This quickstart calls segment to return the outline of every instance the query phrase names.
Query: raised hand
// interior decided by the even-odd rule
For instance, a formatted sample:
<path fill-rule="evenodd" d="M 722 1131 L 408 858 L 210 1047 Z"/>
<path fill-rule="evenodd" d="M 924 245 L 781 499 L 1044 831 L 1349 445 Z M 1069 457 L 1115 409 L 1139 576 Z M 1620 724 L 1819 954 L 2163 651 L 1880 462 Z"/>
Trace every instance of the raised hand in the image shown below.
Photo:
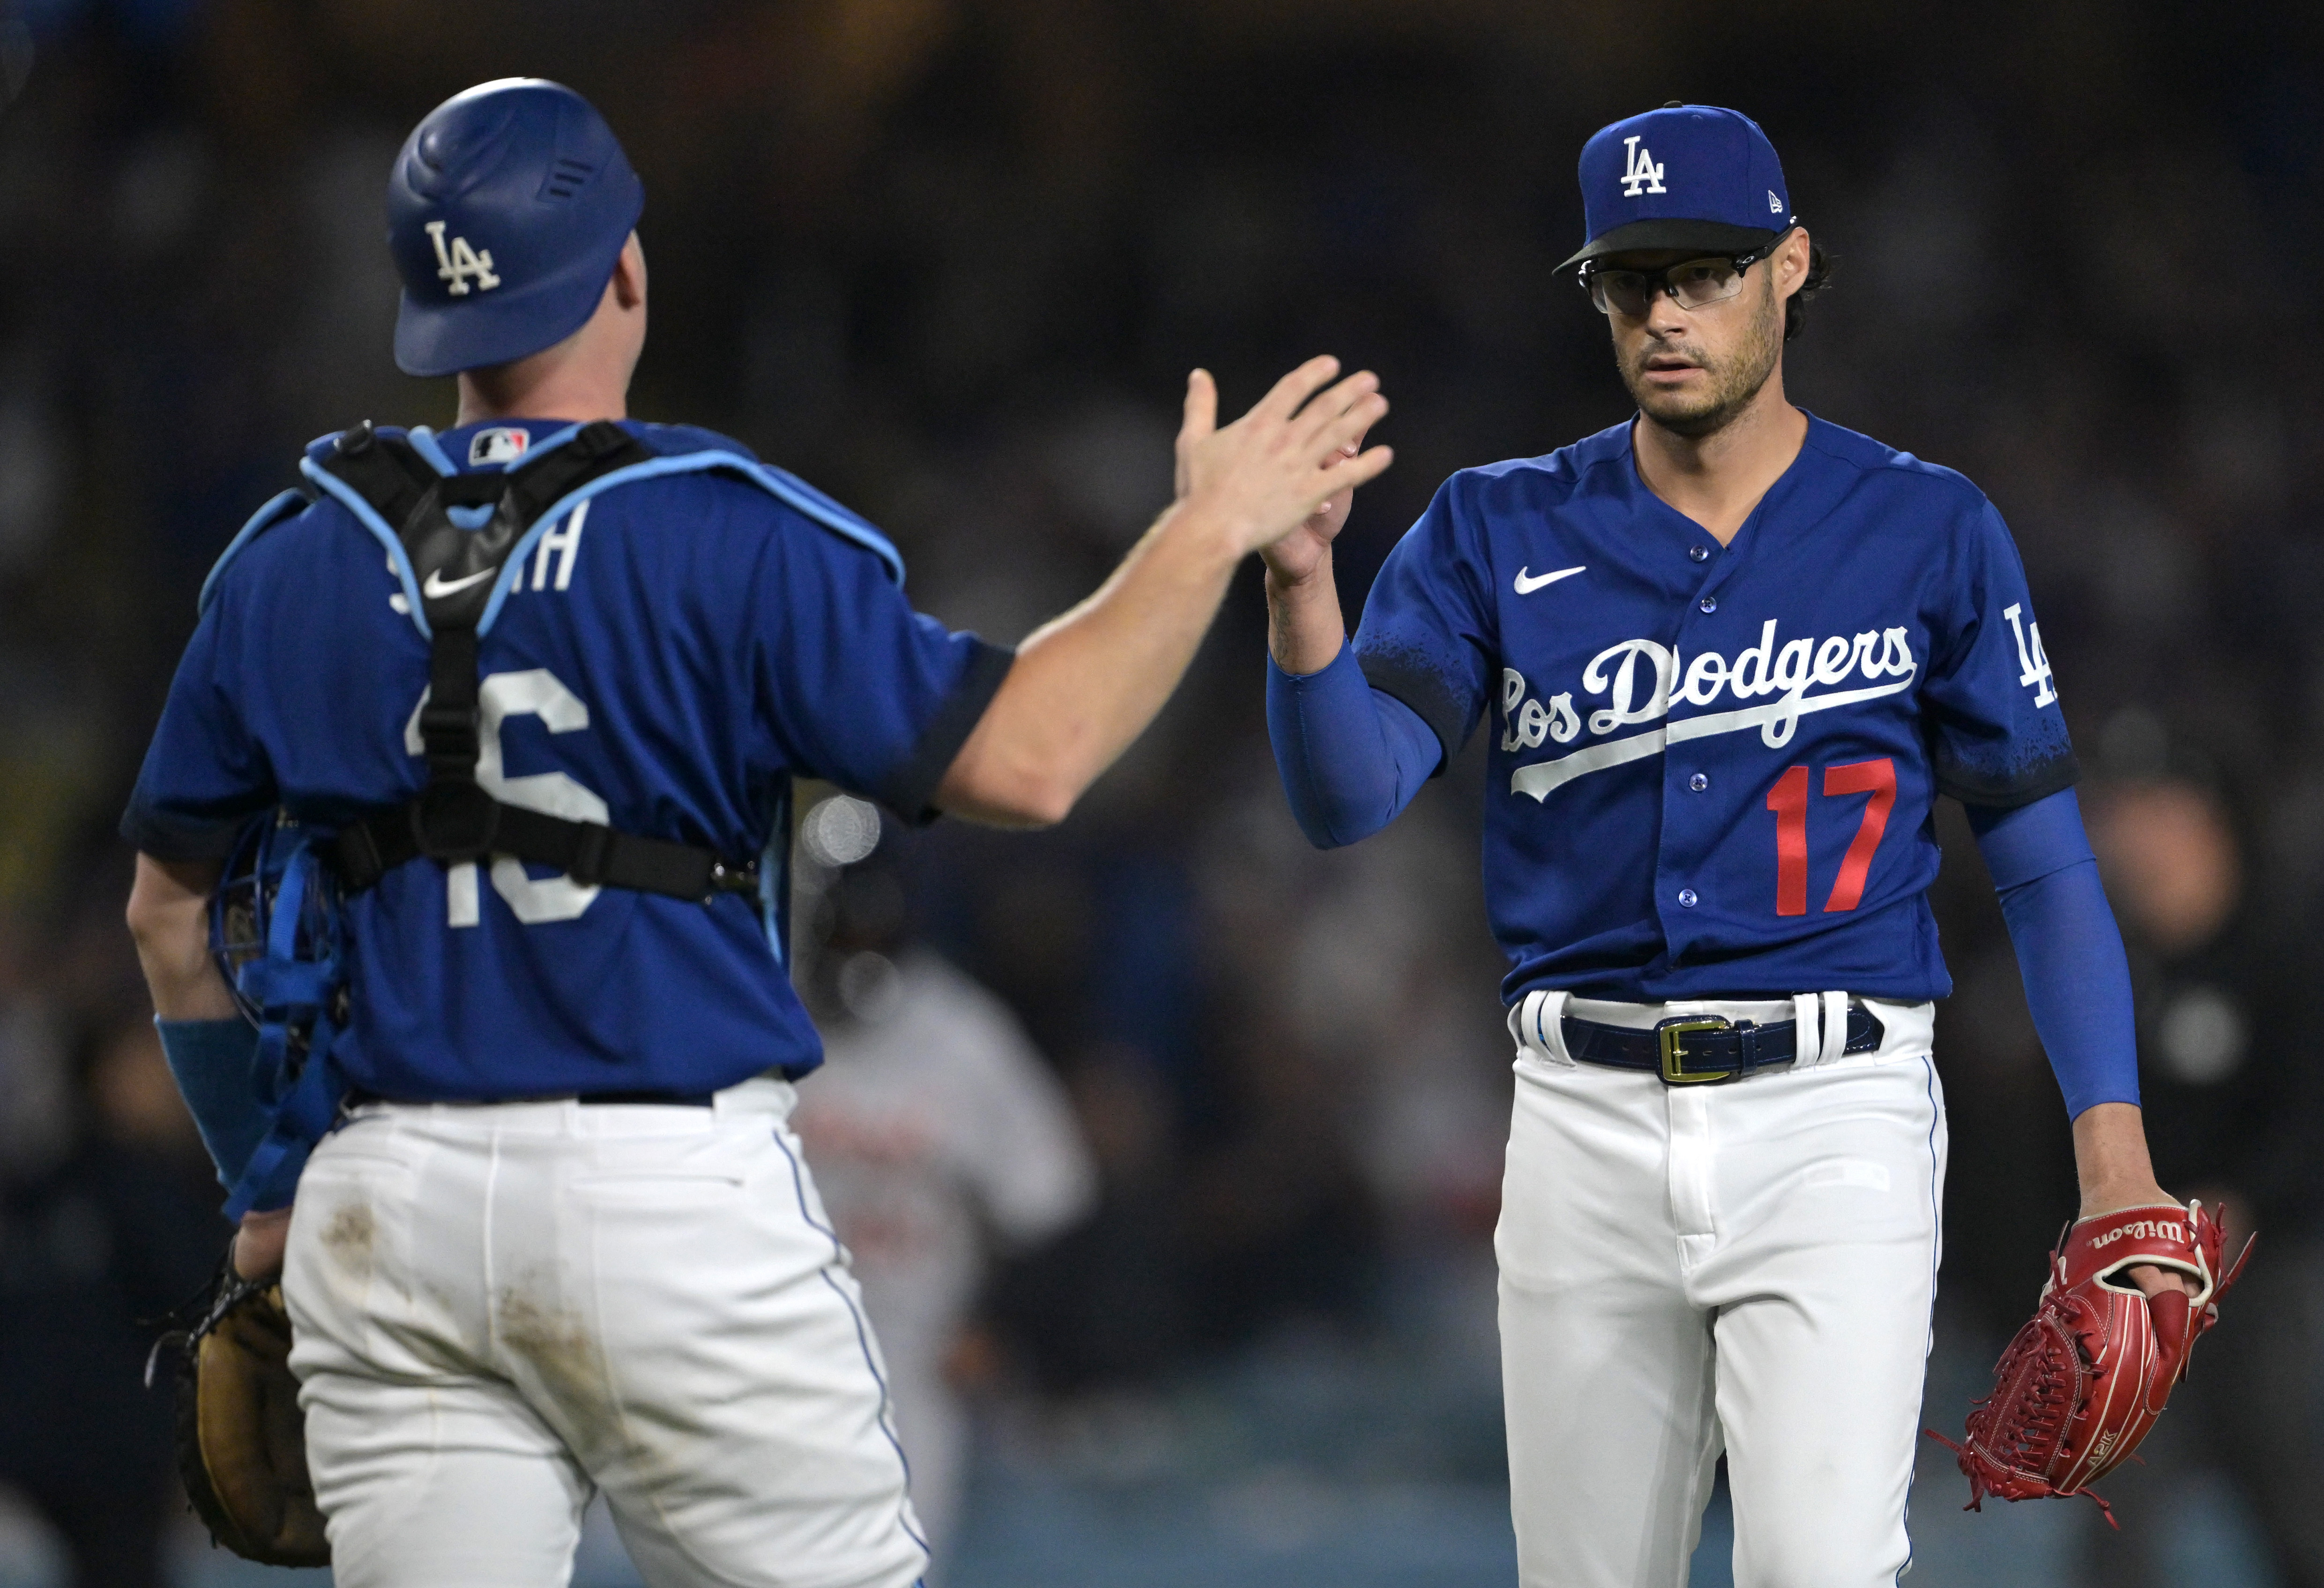
<path fill-rule="evenodd" d="M 1310 360 L 1286 376 L 1242 418 L 1222 429 L 1216 426 L 1217 392 L 1210 374 L 1198 368 L 1190 377 L 1176 448 L 1178 494 L 1181 501 L 1215 514 L 1229 531 L 1237 552 L 1269 548 L 1290 538 L 1305 541 L 1285 550 L 1286 559 L 1314 564 L 1345 518 L 1347 499 L 1356 486 L 1379 475 L 1394 458 L 1385 445 L 1359 451 L 1362 436 L 1388 411 L 1375 374 L 1362 371 L 1324 389 L 1341 366 L 1329 355 Z"/>
<path fill-rule="evenodd" d="M 1293 531 L 1260 549 L 1270 574 L 1280 583 L 1296 585 L 1311 578 L 1326 561 L 1333 542 L 1344 525 L 1352 508 L 1353 487 L 1336 491 Z M 1360 439 L 1342 447 L 1342 457 L 1351 458 L 1360 455 Z"/>

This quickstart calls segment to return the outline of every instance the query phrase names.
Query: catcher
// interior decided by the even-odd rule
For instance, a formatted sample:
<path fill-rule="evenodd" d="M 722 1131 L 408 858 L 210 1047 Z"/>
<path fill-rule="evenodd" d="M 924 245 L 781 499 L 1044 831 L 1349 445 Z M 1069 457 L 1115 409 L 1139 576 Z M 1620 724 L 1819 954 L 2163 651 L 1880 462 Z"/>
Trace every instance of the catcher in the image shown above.
<path fill-rule="evenodd" d="M 1220 427 L 1210 376 L 1189 379 L 1176 500 L 1100 591 L 1009 652 L 914 612 L 895 549 L 861 517 L 722 436 L 628 418 L 628 386 L 648 329 L 641 183 L 598 113 L 558 84 L 504 78 L 453 97 L 413 131 L 389 180 L 390 246 L 404 284 L 395 354 L 410 374 L 457 378 L 459 421 L 446 431 L 362 424 L 313 444 L 300 467 L 309 487 L 263 507 L 216 570 L 123 826 L 141 853 L 129 915 L 172 1067 L 231 1189 L 242 1277 L 281 1277 L 306 1467 L 341 1588 L 529 1587 L 567 1581 L 585 1504 L 602 1492 L 633 1563 L 655 1586 L 908 1588 L 927 1572 L 883 1360 L 788 1119 L 821 1046 L 787 975 L 792 780 L 816 776 L 919 821 L 941 813 L 1005 826 L 1054 824 L 1154 717 L 1182 677 L 1242 559 L 1389 464 L 1388 449 L 1346 450 L 1388 408 L 1373 376 L 1314 359 L 1244 418 Z M 265 952 L 235 977 L 263 1011 L 254 1045 L 209 956 L 203 923 L 248 820 L 281 808 L 255 893 Z M 198 1354 L 205 1401 L 227 1335 L 212 1330 Z"/>

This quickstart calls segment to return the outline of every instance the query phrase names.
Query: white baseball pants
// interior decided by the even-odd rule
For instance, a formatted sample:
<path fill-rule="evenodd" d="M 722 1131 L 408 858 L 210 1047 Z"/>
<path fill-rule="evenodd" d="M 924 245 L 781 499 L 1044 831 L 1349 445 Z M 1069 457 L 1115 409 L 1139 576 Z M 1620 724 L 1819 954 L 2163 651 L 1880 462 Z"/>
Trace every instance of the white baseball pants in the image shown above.
<path fill-rule="evenodd" d="M 764 1076 L 720 1093 L 714 1106 L 370 1103 L 318 1148 L 300 1183 L 284 1274 L 309 1463 L 342 1588 L 556 1588 L 568 1583 L 583 1507 L 601 1489 L 632 1559 L 652 1588 L 752 1584 L 796 1588 L 905 1588 L 926 1566 L 888 1406 L 883 1370 L 847 1267 L 787 1123 L 795 1095 L 789 1085 Z"/>
<path fill-rule="evenodd" d="M 1865 1588 L 1892 1583 L 1909 1561 L 1905 1519 L 1941 1240 L 1939 1218 L 1947 1141 L 1941 1090 L 1930 1056 L 1932 1006 L 1867 1002 L 1887 1028 L 1878 1051 L 1842 1057 L 1821 1014 L 1845 1009 L 1834 994 L 1775 1003 L 1601 1004 L 1536 992 L 1511 1012 L 1521 1047 L 1498 1246 L 1508 1437 L 1521 1583 L 1534 1588 L 1683 1588 L 1719 1455 L 1726 1454 L 1736 1527 L 1733 1574 L 1739 1588 Z M 1561 1013 L 1624 1026 L 1699 1013 L 1768 1022 L 1804 1016 L 1806 1060 L 1726 1085 L 1666 1086 L 1658 1076 L 1572 1062 L 1557 1030 Z"/>

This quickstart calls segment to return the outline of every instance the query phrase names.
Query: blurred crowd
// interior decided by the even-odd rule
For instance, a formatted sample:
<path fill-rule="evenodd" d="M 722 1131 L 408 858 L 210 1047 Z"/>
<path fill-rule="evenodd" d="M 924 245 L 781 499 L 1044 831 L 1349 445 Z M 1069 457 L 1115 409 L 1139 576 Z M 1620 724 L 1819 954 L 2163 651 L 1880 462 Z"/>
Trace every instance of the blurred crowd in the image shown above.
<path fill-rule="evenodd" d="M 1093 587 L 1167 498 L 1176 394 L 1190 365 L 1217 369 L 1231 406 L 1318 349 L 1383 373 L 1398 464 L 1359 499 L 1340 561 L 1350 602 L 1445 474 L 1550 448 L 1624 417 L 1599 317 L 1550 267 L 1580 236 L 1572 162 L 1596 125 L 1673 97 L 1730 103 L 1763 120 L 1835 276 L 1789 358 L 1795 401 L 1971 476 L 2015 529 L 2084 770 L 2084 805 L 2135 962 L 2149 1122 L 2163 1180 L 2268 1232 L 2240 1306 L 2143 1482 L 2207 1464 L 2242 1482 L 2289 1584 L 2324 1582 L 2312 1502 L 2324 1310 L 2318 1202 L 2324 1079 L 2306 1051 L 2324 901 L 2324 631 L 2301 592 L 2324 576 L 2324 388 L 2305 376 L 2324 302 L 2298 272 L 2324 240 L 2324 11 L 2263 5 L 2209 12 L 2083 0 L 1890 9 L 1817 0 L 1740 8 L 1535 0 L 36 0 L 0 22 L 0 1476 L 86 1546 L 83 1580 L 132 1582 L 168 1481 L 138 1326 L 201 1281 L 223 1232 L 198 1143 L 171 1101 L 120 917 L 130 859 L 112 831 L 212 559 L 315 435 L 357 420 L 449 423 L 449 386 L 402 378 L 387 357 L 396 286 L 381 239 L 383 174 L 406 128 L 450 91 L 504 73 L 556 76 L 602 106 L 644 179 L 654 326 L 632 411 L 723 429 L 867 513 L 902 546 L 922 608 L 1007 642 Z M 1264 738 L 1257 575 L 1250 573 L 1165 718 L 1060 830 L 1029 838 L 945 825 L 810 863 L 798 929 L 828 953 L 816 997 L 844 1057 L 910 995 L 973 1007 L 989 1062 L 1019 1073 L 1054 1161 L 1037 1189 L 948 1168 L 980 1256 L 941 1285 L 952 1321 L 919 1351 L 932 1381 L 1073 1397 L 1147 1383 L 1286 1327 L 1364 1337 L 1445 1272 L 1488 1273 L 1508 1082 L 1475 854 L 1482 762 L 1474 746 L 1388 833 L 1345 853 L 1309 851 L 1285 811 Z M 1993 1344 L 2026 1311 L 2074 1189 L 2065 1125 L 1983 871 L 1954 809 L 1937 902 L 1958 990 L 1938 1027 L 1953 1123 L 1946 1306 Z M 2152 1571 L 2135 1539 L 2092 1545 L 2091 1570 L 2119 1588 Z M 104 1426 L 109 1443 L 82 1450 L 49 1430 Z"/>

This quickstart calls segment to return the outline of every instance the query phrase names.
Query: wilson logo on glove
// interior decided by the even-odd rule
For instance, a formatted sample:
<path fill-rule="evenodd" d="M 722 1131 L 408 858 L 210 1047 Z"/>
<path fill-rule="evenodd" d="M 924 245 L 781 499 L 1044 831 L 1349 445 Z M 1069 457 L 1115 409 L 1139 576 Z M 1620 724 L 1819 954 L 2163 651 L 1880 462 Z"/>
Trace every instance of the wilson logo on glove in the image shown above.
<path fill-rule="evenodd" d="M 2218 1303 L 2243 1269 L 2254 1243 L 2248 1239 L 2232 1266 L 2221 1273 L 2225 1228 L 2197 1202 L 2186 1207 L 2134 1207 L 2080 1221 L 2067 1228 L 2035 1315 L 2010 1342 L 1997 1365 L 1993 1393 L 1972 1404 L 1963 1444 L 1923 1430 L 1955 1451 L 1976 1510 L 1987 1493 L 2010 1500 L 2088 1493 L 2113 1523 L 2111 1507 L 2087 1488 L 2130 1456 L 2164 1409 L 2169 1392 L 2184 1375 L 2192 1343 L 2218 1322 Z M 2193 1295 L 2167 1290 L 2149 1298 L 2126 1276 L 2129 1268 L 2144 1265 L 2176 1272 L 2190 1282 Z"/>

